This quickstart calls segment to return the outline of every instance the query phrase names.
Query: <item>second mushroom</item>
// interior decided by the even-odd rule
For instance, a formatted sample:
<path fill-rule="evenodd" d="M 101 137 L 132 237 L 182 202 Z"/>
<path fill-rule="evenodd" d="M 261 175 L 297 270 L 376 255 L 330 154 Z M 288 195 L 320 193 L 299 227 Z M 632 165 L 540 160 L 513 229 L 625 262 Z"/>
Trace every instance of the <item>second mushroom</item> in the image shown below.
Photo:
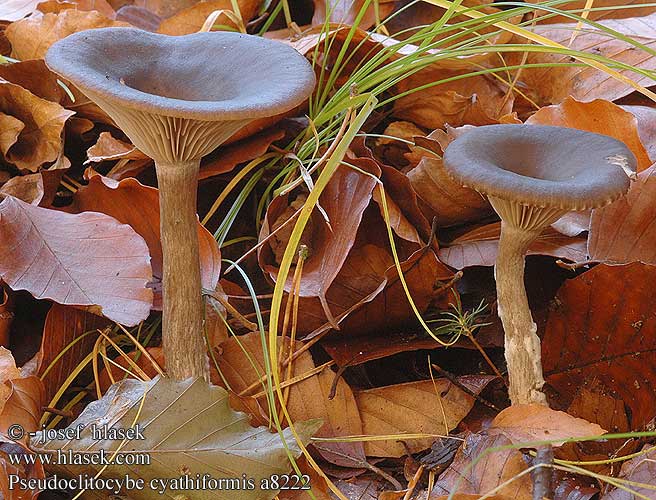
<path fill-rule="evenodd" d="M 501 220 L 501 233 L 495 271 L 498 311 L 505 331 L 505 354 L 508 370 L 510 399 L 513 404 L 547 403 L 542 389 L 545 382 L 542 370 L 540 340 L 530 310 L 524 284 L 525 255 L 529 247 L 545 228 L 568 212 L 597 208 L 612 202 L 627 193 L 631 178 L 635 177 L 636 159 L 630 150 L 620 141 L 607 136 L 563 127 L 528 125 L 491 125 L 476 128 L 463 134 L 448 146 L 444 155 L 444 165 L 449 175 L 462 184 L 486 195 Z"/>

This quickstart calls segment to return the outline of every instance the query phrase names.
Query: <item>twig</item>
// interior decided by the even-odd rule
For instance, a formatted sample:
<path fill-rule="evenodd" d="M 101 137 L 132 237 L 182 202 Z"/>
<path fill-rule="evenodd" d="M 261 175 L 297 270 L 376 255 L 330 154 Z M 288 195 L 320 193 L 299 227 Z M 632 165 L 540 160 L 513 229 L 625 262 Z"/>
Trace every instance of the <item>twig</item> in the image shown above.
<path fill-rule="evenodd" d="M 537 447 L 536 454 L 532 464 L 538 467 L 531 473 L 534 484 L 533 493 L 533 500 L 548 500 L 553 498 L 554 491 L 553 488 L 553 472 L 552 467 L 554 458 L 553 449 L 551 445 Z"/>

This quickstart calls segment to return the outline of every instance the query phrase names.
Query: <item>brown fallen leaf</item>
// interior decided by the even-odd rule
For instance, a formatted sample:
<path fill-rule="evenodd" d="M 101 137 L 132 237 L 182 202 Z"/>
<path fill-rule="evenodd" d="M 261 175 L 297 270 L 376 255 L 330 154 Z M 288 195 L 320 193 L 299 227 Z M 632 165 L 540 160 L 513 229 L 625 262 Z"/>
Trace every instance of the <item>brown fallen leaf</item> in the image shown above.
<path fill-rule="evenodd" d="M 633 482 L 622 488 L 616 488 L 612 489 L 600 497 L 600 500 L 631 500 L 636 499 L 638 494 L 643 495 L 643 498 L 653 498 L 656 487 L 656 447 L 652 445 L 645 445 L 642 450 L 641 454 L 623 463 L 619 475 L 618 479 Z"/>
<path fill-rule="evenodd" d="M 13 197 L 6 197 L 0 204 L 0 239 L 4 244 L 0 249 L 0 277 L 14 290 L 26 290 L 37 298 L 46 298 L 65 305 L 93 306 L 94 312 L 101 313 L 110 319 L 131 326 L 135 325 L 148 316 L 152 300 L 152 291 L 145 287 L 152 277 L 148 249 L 143 239 L 129 227 L 104 214 L 86 213 L 75 215 L 33 206 Z"/>
<path fill-rule="evenodd" d="M 656 194 L 656 166 L 652 166 L 647 170 L 638 174 L 638 180 L 632 183 L 627 196 L 605 207 L 593 210 L 588 241 L 588 251 L 591 260 L 612 264 L 619 264 L 639 261 L 648 264 L 656 264 L 656 205 L 654 201 Z"/>
<path fill-rule="evenodd" d="M 12 45 L 12 57 L 22 61 L 30 59 L 43 59 L 48 48 L 55 42 L 71 34 L 82 30 L 105 27 L 129 27 L 127 23 L 115 21 L 96 11 L 87 11 L 68 9 L 58 13 L 34 14 L 28 18 L 12 23 L 6 30 L 6 35 Z"/>
<path fill-rule="evenodd" d="M 401 457 L 409 453 L 415 453 L 430 447 L 435 438 L 408 439 L 403 446 L 401 435 L 409 433 L 432 434 L 445 436 L 458 425 L 474 406 L 475 398 L 445 379 L 423 381 L 406 383 L 355 392 L 356 400 L 362 421 L 364 435 L 399 435 L 395 439 L 383 441 L 370 441 L 364 443 L 366 456 L 391 457 Z M 464 376 L 457 379 L 475 394 L 479 394 L 494 377 L 490 376 Z"/>
<path fill-rule="evenodd" d="M 517 476 L 529 467 L 522 453 L 518 449 L 510 448 L 489 452 L 490 448 L 509 446 L 512 442 L 502 434 L 490 435 L 483 433 L 468 435 L 456 455 L 453 462 L 439 478 L 430 494 L 432 499 L 441 495 L 448 495 L 454 493 L 476 495 L 480 496 L 489 492 Z M 525 474 L 494 492 L 504 500 L 532 500 L 532 493 L 533 485 L 529 475 Z"/>
<path fill-rule="evenodd" d="M 111 385 L 126 378 L 130 378 L 135 374 L 136 370 L 128 360 L 122 354 L 113 359 L 113 363 L 101 364 L 102 368 L 98 377 L 98 384 L 103 395 L 108 390 Z M 156 364 L 155 366 L 152 361 L 139 350 L 135 350 L 127 352 L 127 356 L 144 372 L 147 377 L 153 378 L 158 375 L 157 365 L 160 369 L 165 369 L 165 358 L 161 347 L 148 347 L 146 349 Z"/>
<path fill-rule="evenodd" d="M 197 0 L 134 0 L 132 3 L 138 7 L 143 8 L 157 15 L 162 18 L 170 17 L 181 10 L 185 9 L 197 3 Z M 128 3 L 126 0 L 122 4 Z"/>
<path fill-rule="evenodd" d="M 46 398 L 49 402 L 66 379 L 78 365 L 91 351 L 99 334 L 97 331 L 112 324 L 105 319 L 77 308 L 57 304 L 53 304 L 46 317 L 39 352 L 39 374 L 42 378 L 45 388 Z"/>
<path fill-rule="evenodd" d="M 337 379 L 335 398 L 328 399 L 336 374 L 327 368 L 318 373 L 291 385 L 287 405 L 292 421 L 296 422 L 312 418 L 321 418 L 325 422 L 315 437 L 333 437 L 362 435 L 362 425 L 355 398 L 350 388 L 342 378 Z M 262 382 L 258 382 L 266 371 L 262 350 L 262 342 L 259 331 L 245 335 L 230 338 L 220 346 L 222 352 L 218 360 L 220 369 L 230 386 L 231 390 L 239 394 L 256 382 L 255 388 L 246 394 L 252 394 L 263 390 Z M 314 446 L 324 459 L 337 465 L 348 467 L 360 467 L 365 460 L 364 447 L 360 441 L 352 442 L 315 442 Z M 306 351 L 293 362 L 292 377 L 298 377 L 308 373 L 315 368 L 311 355 Z M 288 344 L 279 340 L 278 347 L 282 360 L 288 357 Z M 297 342 L 293 349 L 297 350 L 303 345 Z M 287 369 L 281 367 L 281 373 L 285 374 Z M 247 352 L 252 362 L 246 357 Z M 264 400 L 265 394 L 260 399 Z"/>
<path fill-rule="evenodd" d="M 525 121 L 526 123 L 544 125 L 567 127 L 610 136 L 622 141 L 635 155 L 638 162 L 638 172 L 647 169 L 652 163 L 638 133 L 638 121 L 634 115 L 611 102 L 600 98 L 589 102 L 581 102 L 570 96 L 559 104 L 542 108 Z"/>
<path fill-rule="evenodd" d="M 162 18 L 155 13 L 143 7 L 128 4 L 119 8 L 116 13 L 116 19 L 120 21 L 126 22 L 137 28 L 152 32 L 157 32 L 161 23 Z"/>
<path fill-rule="evenodd" d="M 643 4 L 651 4 L 650 0 L 620 0 L 595 0 L 592 6 L 596 9 L 587 13 L 587 18 L 593 20 L 616 19 L 630 17 L 639 17 L 648 15 L 656 11 L 656 6 Z M 557 9 L 571 12 L 575 15 L 581 15 L 586 6 L 586 0 L 574 0 L 569 2 L 559 3 Z M 541 21 L 539 23 L 561 23 L 572 22 L 571 18 L 561 15 L 557 15 Z M 535 15 L 540 16 L 547 14 L 547 11 L 538 10 Z M 530 3 L 540 4 L 542 0 L 529 0 Z M 612 8 L 621 6 L 625 8 Z M 633 6 L 633 8 L 626 8 L 629 6 Z"/>
<path fill-rule="evenodd" d="M 652 162 L 656 162 L 656 109 L 647 106 L 637 105 L 626 105 L 621 108 L 631 113 L 637 118 L 638 131 L 641 141 L 645 147 L 649 157 Z"/>
<path fill-rule="evenodd" d="M 14 424 L 22 426 L 26 433 L 35 431 L 40 428 L 40 420 L 42 413 L 42 406 L 46 403 L 44 390 L 42 382 L 37 376 L 17 367 L 11 352 L 3 347 L 0 347 L 0 432 L 7 436 L 7 429 Z M 25 443 L 29 436 L 25 435 L 20 441 Z"/>
<path fill-rule="evenodd" d="M 163 20 L 158 29 L 159 33 L 170 35 L 183 35 L 193 33 L 200 30 L 208 17 L 215 11 L 233 11 L 232 0 L 209 0 L 199 2 L 177 12 L 173 15 Z M 255 15 L 260 4 L 260 0 L 238 0 L 239 11 L 244 25 Z M 214 25 L 218 25 L 236 27 L 235 23 L 226 15 L 222 14 L 215 20 Z"/>
<path fill-rule="evenodd" d="M 41 492 L 38 490 L 28 490 L 18 487 L 15 483 L 10 489 L 10 475 L 17 475 L 22 479 L 26 480 L 35 479 L 45 479 L 45 473 L 43 466 L 39 460 L 35 460 L 35 464 L 27 464 L 23 462 L 19 465 L 12 465 L 9 454 L 15 455 L 22 454 L 31 454 L 31 451 L 24 445 L 16 443 L 0 443 L 0 496 L 5 500 L 29 500 L 37 498 Z"/>
<path fill-rule="evenodd" d="M 33 12 L 38 4 L 41 0 L 4 0 L 0 7 L 0 20 L 9 21 L 16 21 L 25 17 Z"/>
<path fill-rule="evenodd" d="M 364 5 L 364 0 L 314 0 L 314 10 L 311 25 L 321 25 L 328 21 L 334 23 L 349 25 L 353 25 L 362 9 Z M 376 8 L 378 9 L 378 20 L 384 20 L 393 10 L 394 6 L 394 2 L 388 0 L 380 2 L 378 6 L 369 5 L 366 12 L 357 26 L 362 29 L 367 29 L 373 26 L 377 22 L 376 13 Z"/>
<path fill-rule="evenodd" d="M 14 317 L 14 306 L 13 302 L 10 298 L 8 291 L 2 283 L 0 283 L 0 345 L 5 346 L 9 345 L 10 332 Z"/>
<path fill-rule="evenodd" d="M 21 120 L 10 115 L 0 113 L 0 152 L 4 156 L 6 156 L 9 150 L 16 142 L 22 130 L 24 129 L 25 125 Z"/>
<path fill-rule="evenodd" d="M 550 310 L 542 343 L 543 366 L 547 383 L 554 392 L 552 398 L 562 407 L 568 407 L 579 388 L 599 383 L 608 389 L 613 397 L 620 398 L 631 411 L 631 429 L 640 429 L 656 415 L 656 396 L 650 388 L 656 384 L 656 373 L 648 367 L 656 365 L 656 319 L 653 314 L 654 304 L 653 284 L 656 279 L 656 267 L 636 263 L 622 266 L 599 265 L 564 284 L 558 292 L 554 305 Z"/>
<path fill-rule="evenodd" d="M 569 96 L 581 101 L 590 101 L 596 99 L 616 100 L 632 92 L 634 88 L 590 66 L 574 66 L 537 68 L 522 67 L 519 80 L 524 87 L 522 91 L 541 107 L 562 102 Z M 608 57 L 625 64 L 647 70 L 656 70 L 656 58 L 645 51 L 588 25 L 575 39 L 570 46 L 570 40 L 576 23 L 568 24 L 540 25 L 531 29 L 535 33 L 573 49 Z M 656 33 L 654 19 L 655 13 L 649 16 L 638 18 L 615 19 L 599 22 L 604 26 L 623 34 L 653 49 L 656 45 Z M 570 62 L 568 54 L 528 53 L 526 64 L 536 64 L 565 63 Z M 651 78 L 629 71 L 619 69 L 620 73 L 647 88 L 655 83 Z M 505 61 L 508 65 L 520 63 L 523 56 L 521 52 L 509 54 Z M 534 111 L 533 105 L 527 107 L 523 101 L 520 105 L 530 111 Z M 526 43 L 526 39 L 518 38 L 518 43 Z"/>
<path fill-rule="evenodd" d="M 500 223 L 496 222 L 476 228 L 456 238 L 440 249 L 438 255 L 442 262 L 456 269 L 461 269 L 474 266 L 494 266 L 498 250 L 498 243 L 500 235 Z M 587 260 L 586 237 L 570 237 L 565 235 L 553 228 L 549 227 L 529 246 L 528 255 L 547 255 L 564 259 L 574 262 L 581 262 Z"/>
<path fill-rule="evenodd" d="M 85 11 L 97 11 L 110 19 L 115 19 L 116 13 L 110 4 L 105 0 L 48 0 L 46 1 L 42 1 L 37 5 L 37 10 L 43 13 L 58 13 L 65 10 L 71 9 Z"/>
<path fill-rule="evenodd" d="M 38 206 L 44 197 L 44 180 L 41 173 L 20 176 L 16 176 L 12 178 L 0 187 L 0 197 L 6 195 L 15 197 L 27 203 Z"/>
<path fill-rule="evenodd" d="M 395 165 L 404 169 L 416 167 L 420 160 L 426 155 L 427 152 L 415 145 L 409 144 L 407 142 L 412 142 L 415 136 L 426 136 L 425 131 L 411 122 L 405 121 L 394 121 L 387 126 L 383 133 L 384 137 L 377 138 L 375 142 L 375 149 L 377 156 L 390 165 Z"/>
<path fill-rule="evenodd" d="M 500 412 L 493 421 L 489 433 L 500 433 L 507 437 L 514 444 L 519 444 L 540 441 L 552 441 L 552 446 L 557 447 L 562 445 L 566 439 L 599 436 L 607 432 L 599 426 L 579 418 L 573 417 L 564 412 L 553 410 L 546 406 L 539 404 L 530 404 L 528 405 L 514 405 Z"/>
<path fill-rule="evenodd" d="M 132 228 L 145 240 L 150 253 L 153 278 L 158 284 L 161 280 L 163 259 L 160 239 L 159 210 L 159 193 L 157 189 L 142 184 L 134 178 L 127 178 L 118 182 L 93 173 L 88 185 L 77 190 L 71 209 L 76 212 L 101 212 Z M 198 233 L 200 248 L 201 276 L 203 288 L 214 290 L 218 283 L 221 266 L 220 250 L 212 235 L 199 223 Z M 159 310 L 161 306 L 161 298 L 158 290 L 152 307 Z"/>
<path fill-rule="evenodd" d="M 40 59 L 34 59 L 0 65 L 0 77 L 11 83 L 18 85 L 40 98 L 60 104 L 66 107 L 64 103 L 69 102 L 64 90 L 57 82 L 57 76 L 48 69 L 44 61 Z"/>
<path fill-rule="evenodd" d="M 101 132 L 96 143 L 87 150 L 87 163 L 92 162 L 98 163 L 103 161 L 124 159 L 135 160 L 143 160 L 149 158 L 142 153 L 133 145 L 114 138 L 109 132 Z"/>
<path fill-rule="evenodd" d="M 17 125 L 16 120 L 22 121 L 23 126 L 13 144 L 9 146 L 4 154 L 5 159 L 20 169 L 35 172 L 45 163 L 55 161 L 62 155 L 63 147 L 62 134 L 65 122 L 74 113 L 53 102 L 47 101 L 36 96 L 20 86 L 0 79 L 0 113 L 11 116 L 15 119 L 8 124 L 15 129 Z"/>

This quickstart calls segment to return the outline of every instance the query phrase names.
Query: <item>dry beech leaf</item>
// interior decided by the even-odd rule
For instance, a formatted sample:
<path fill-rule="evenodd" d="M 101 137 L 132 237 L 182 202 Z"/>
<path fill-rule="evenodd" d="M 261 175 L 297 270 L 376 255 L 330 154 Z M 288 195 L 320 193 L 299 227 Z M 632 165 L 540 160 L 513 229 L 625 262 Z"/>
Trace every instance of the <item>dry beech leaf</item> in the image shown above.
<path fill-rule="evenodd" d="M 636 494 L 644 495 L 644 498 L 652 498 L 656 489 L 656 448 L 652 445 L 645 445 L 641 454 L 623 463 L 619 475 L 618 479 L 633 482 L 632 484 L 628 484 L 628 489 L 615 488 L 600 497 L 600 500 L 633 500 L 637 498 Z"/>
<path fill-rule="evenodd" d="M 101 313 L 110 319 L 131 326 L 135 325 L 148 316 L 152 300 L 152 291 L 145 287 L 152 277 L 148 249 L 142 238 L 131 228 L 104 214 L 90 212 L 75 215 L 33 206 L 12 197 L 6 197 L 0 204 L 0 239 L 4 244 L 0 249 L 0 277 L 14 290 L 26 290 L 37 298 L 46 298 L 65 305 L 93 306 L 94 312 Z"/>
<path fill-rule="evenodd" d="M 181 35 L 190 34 L 199 31 L 208 17 L 214 12 L 220 10 L 229 11 L 233 11 L 231 0 L 209 0 L 196 3 L 176 13 L 172 16 L 163 20 L 159 27 L 158 32 L 163 34 L 172 35 Z M 260 0 L 238 0 L 239 8 L 244 25 L 256 14 L 260 4 Z M 222 25 L 235 27 L 235 24 L 225 15 L 223 14 L 215 20 L 214 25 Z"/>
<path fill-rule="evenodd" d="M 27 90 L 19 86 L 0 79 L 0 112 L 20 120 L 24 126 L 20 131 L 17 139 L 4 155 L 6 160 L 20 169 L 36 172 L 43 163 L 56 161 L 63 151 L 62 134 L 65 122 L 74 113 L 53 102 L 47 101 L 36 96 Z"/>
<path fill-rule="evenodd" d="M 37 14 L 13 23 L 7 28 L 6 35 L 12 45 L 12 57 L 23 61 L 29 59 L 43 59 L 48 48 L 55 42 L 71 34 L 88 29 L 107 27 L 128 27 L 127 23 L 118 22 L 110 19 L 96 11 L 85 11 L 70 9 L 57 14 L 51 13 L 41 15 Z"/>
<path fill-rule="evenodd" d="M 37 97 L 63 105 L 67 99 L 64 91 L 61 86 L 57 83 L 57 76 L 48 69 L 44 61 L 39 59 L 34 59 L 5 64 L 0 65 L 0 77 L 11 83 L 18 85 L 29 91 Z"/>
<path fill-rule="evenodd" d="M 93 475 L 102 473 L 103 477 L 122 477 L 136 472 L 148 484 L 153 478 L 177 478 L 182 474 L 188 474 L 192 479 L 206 474 L 217 479 L 234 478 L 242 480 L 242 472 L 255 481 L 255 489 L 243 488 L 233 489 L 228 493 L 231 500 L 271 500 L 279 490 L 262 490 L 260 481 L 273 475 L 291 472 L 288 453 L 296 458 L 302 453 L 291 432 L 286 429 L 282 436 L 264 427 L 251 427 L 246 414 L 233 411 L 229 405 L 229 395 L 225 389 L 208 384 L 202 379 L 175 381 L 161 376 L 146 382 L 129 379 L 114 384 L 103 398 L 88 405 L 69 429 L 84 427 L 78 440 L 42 440 L 38 434 L 31 444 L 40 452 L 56 454 L 57 450 L 65 448 L 76 453 L 104 450 L 108 457 L 123 446 L 121 440 L 96 439 L 92 433 L 92 424 L 105 424 L 113 428 L 131 428 L 137 421 L 145 439 L 130 441 L 129 447 L 131 451 L 149 454 L 152 459 L 148 467 L 139 467 L 137 471 L 125 465 L 54 465 L 49 468 L 59 475 L 76 477 L 81 474 Z M 201 500 L 221 498 L 221 493 L 211 489 L 172 489 L 167 489 L 167 494 L 172 497 L 183 495 Z M 308 443 L 317 426 L 317 422 L 295 422 L 302 443 Z M 137 500 L 161 498 L 161 494 L 149 488 L 129 490 L 129 496 Z M 87 491 L 89 498 L 106 499 L 107 491 Z"/>
<path fill-rule="evenodd" d="M 319 373 L 294 384 L 290 388 L 287 407 L 293 422 L 317 418 L 323 419 L 323 425 L 315 435 L 319 437 L 336 437 L 362 434 L 362 425 L 355 398 L 350 388 L 342 378 L 338 379 L 335 396 L 332 400 L 328 398 L 336 375 L 330 369 L 325 369 Z M 255 389 L 246 394 L 262 391 L 261 376 L 266 373 L 262 350 L 262 342 L 258 331 L 241 336 L 230 338 L 220 346 L 222 354 L 218 360 L 221 371 L 232 388 L 238 395 L 255 382 Z M 337 465 L 352 467 L 361 466 L 365 458 L 364 447 L 361 442 L 315 442 L 313 445 L 326 460 Z M 310 354 L 306 351 L 293 361 L 292 377 L 302 376 L 316 367 Z M 281 359 L 286 359 L 288 355 L 288 341 L 284 345 L 280 339 L 277 348 L 283 353 Z M 243 351 L 248 353 L 256 368 L 255 369 Z M 297 342 L 294 347 L 296 351 L 303 345 Z M 265 394 L 259 398 L 265 403 Z M 286 367 L 280 371 L 286 373 Z"/>
<path fill-rule="evenodd" d="M 45 479 L 45 473 L 42 465 L 38 459 L 34 465 L 22 463 L 19 465 L 12 465 L 8 454 L 16 455 L 21 454 L 30 454 L 31 452 L 27 447 L 21 444 L 9 443 L 0 443 L 0 497 L 4 500 L 31 500 L 37 498 L 41 492 L 38 490 L 24 490 L 14 483 L 11 489 L 9 475 L 17 475 L 22 479 Z"/>
<path fill-rule="evenodd" d="M 594 0 L 593 8 L 602 10 L 594 10 L 587 13 L 588 19 L 593 20 L 616 19 L 630 17 L 639 17 L 648 15 L 656 11 L 654 4 L 649 0 Z M 557 7 L 559 10 L 572 11 L 576 15 L 580 15 L 586 6 L 587 0 L 574 0 L 567 2 L 559 3 Z M 557 15 L 541 21 L 539 23 L 563 23 L 572 22 L 572 19 L 565 16 Z M 536 12 L 536 16 L 542 16 L 550 12 L 540 10 Z M 530 3 L 540 4 L 541 0 L 529 0 Z M 624 8 L 628 6 L 633 6 L 633 8 Z M 652 4 L 648 6 L 642 6 L 645 4 Z M 625 7 L 614 9 L 612 7 Z M 584 25 L 585 30 L 588 25 Z"/>
<path fill-rule="evenodd" d="M 638 172 L 647 169 L 652 163 L 638 133 L 638 121 L 634 115 L 611 102 L 601 99 L 596 99 L 590 102 L 581 102 L 572 97 L 568 97 L 561 104 L 545 107 L 539 110 L 526 121 L 527 124 L 534 124 L 567 127 L 610 136 L 622 141 L 634 154 L 638 161 Z"/>
<path fill-rule="evenodd" d="M 110 362 L 106 363 L 103 368 L 98 377 L 98 384 L 103 394 L 115 383 L 129 377 L 133 378 L 130 373 L 135 374 L 136 370 L 128 360 L 122 355 L 119 355 Z M 158 374 L 157 366 L 163 370 L 165 367 L 165 360 L 162 347 L 158 346 L 156 347 L 150 347 L 146 349 L 153 361 L 146 356 L 139 350 L 130 351 L 127 355 L 145 374 L 150 379 L 155 378 Z M 156 365 L 152 364 L 154 360 Z"/>
<path fill-rule="evenodd" d="M 558 292 L 555 304 L 550 310 L 542 343 L 543 366 L 546 380 L 559 404 L 564 407 L 570 404 L 577 389 L 599 383 L 610 390 L 610 394 L 623 400 L 631 412 L 631 429 L 639 429 L 656 415 L 656 394 L 651 389 L 656 383 L 656 372 L 649 367 L 656 366 L 656 318 L 653 313 L 656 306 L 653 285 L 656 281 L 656 267 L 636 263 L 623 266 L 599 265 L 564 284 Z"/>
<path fill-rule="evenodd" d="M 0 113 L 0 152 L 4 156 L 6 156 L 11 146 L 15 144 L 22 130 L 24 129 L 25 125 L 21 120 L 10 115 Z"/>
<path fill-rule="evenodd" d="M 500 231 L 500 221 L 476 228 L 451 241 L 447 246 L 440 249 L 438 253 L 440 260 L 444 263 L 456 269 L 461 269 L 474 266 L 493 266 L 496 261 Z M 571 237 L 564 235 L 553 228 L 549 227 L 541 233 L 539 237 L 529 246 L 528 255 L 547 255 L 569 260 L 573 262 L 581 262 L 587 260 L 586 237 Z"/>
<path fill-rule="evenodd" d="M 328 20 L 329 22 L 348 25 L 353 25 L 362 9 L 365 0 L 314 0 L 314 11 L 312 19 L 312 25 L 322 25 Z M 374 25 L 376 21 L 376 14 L 374 5 L 369 5 L 366 12 L 358 25 L 360 29 L 367 29 Z M 394 2 L 388 0 L 386 1 L 381 1 L 377 7 L 379 10 L 379 19 L 385 19 L 392 11 L 394 7 Z"/>
<path fill-rule="evenodd" d="M 3 0 L 2 4 L 0 4 L 0 20 L 7 21 L 17 21 L 33 12 L 38 4 L 41 0 Z"/>
<path fill-rule="evenodd" d="M 117 139 L 112 136 L 109 132 L 102 132 L 99 136 L 97 142 L 87 150 L 87 162 L 98 162 L 110 160 L 128 159 L 131 160 L 141 160 L 149 158 L 142 153 L 133 145 Z"/>
<path fill-rule="evenodd" d="M 560 233 L 564 235 L 572 237 L 577 236 L 584 232 L 589 231 L 591 218 L 591 210 L 585 210 L 587 211 L 575 212 L 570 212 L 565 215 L 552 224 L 551 227 Z"/>
<path fill-rule="evenodd" d="M 652 162 L 656 162 L 656 109 L 647 106 L 637 105 L 627 105 L 622 107 L 623 109 L 633 114 L 637 119 L 638 131 L 641 141 L 645 147 Z"/>
<path fill-rule="evenodd" d="M 432 380 L 407 383 L 359 391 L 355 395 L 362 421 L 364 435 L 401 435 L 409 433 L 419 433 L 441 435 L 445 436 L 459 424 L 472 408 L 475 401 L 474 397 L 466 393 L 446 379 L 436 379 L 434 384 Z M 413 439 L 406 441 L 407 448 L 398 440 L 365 442 L 365 451 L 368 456 L 388 457 L 401 457 L 410 452 L 415 453 L 430 447 L 435 438 Z M 490 376 L 472 376 L 458 377 L 461 383 L 475 394 L 479 394 L 494 377 Z"/>
<path fill-rule="evenodd" d="M 34 205 L 39 205 L 44 196 L 44 180 L 41 173 L 22 176 L 16 176 L 12 178 L 0 187 L 0 196 L 7 195 L 15 197 L 27 203 Z"/>
<path fill-rule="evenodd" d="M 522 91 L 541 107 L 562 102 L 570 95 L 579 101 L 590 101 L 596 99 L 616 100 L 632 92 L 633 88 L 603 72 L 588 66 L 566 66 L 562 67 L 531 68 L 523 67 L 519 79 L 524 87 Z M 656 69 L 656 58 L 643 50 L 587 25 L 585 31 L 579 33 L 570 46 L 570 40 L 576 23 L 566 24 L 540 25 L 530 30 L 535 33 L 573 49 L 608 57 L 628 65 L 651 71 Z M 653 50 L 656 45 L 656 13 L 646 17 L 601 21 L 602 25 L 625 35 L 645 45 Z M 570 62 L 569 55 L 532 52 L 528 54 L 527 64 L 559 63 Z M 648 87 L 654 84 L 653 79 L 625 70 L 617 70 L 624 76 L 644 86 Z M 519 63 L 523 56 L 522 51 L 506 56 L 506 63 L 510 65 Z M 518 43 L 526 43 L 526 39 L 518 38 Z"/>
<path fill-rule="evenodd" d="M 439 226 L 444 227 L 478 220 L 493 212 L 487 199 L 474 190 L 462 186 L 447 175 L 441 159 L 425 156 L 414 169 L 410 170 L 407 175 L 418 196 L 422 202 L 422 208 L 427 218 L 431 220 L 435 217 Z"/>
<path fill-rule="evenodd" d="M 129 5 L 124 5 L 117 10 L 116 15 L 117 20 L 126 22 L 137 28 L 152 32 L 156 32 L 161 24 L 162 18 L 155 13 L 143 7 L 127 4 Z"/>
<path fill-rule="evenodd" d="M 605 207 L 593 210 L 588 241 L 588 251 L 591 260 L 612 264 L 619 264 L 639 261 L 648 264 L 656 264 L 656 190 L 656 166 L 652 166 L 647 170 L 638 174 L 638 180 L 632 183 L 628 193 L 625 197 Z"/>
<path fill-rule="evenodd" d="M 599 426 L 579 418 L 573 417 L 565 412 L 553 410 L 543 405 L 537 404 L 529 404 L 527 405 L 514 405 L 501 411 L 495 418 L 488 432 L 493 433 L 500 433 L 506 436 L 514 444 L 519 444 L 540 441 L 553 441 L 552 446 L 561 446 L 565 440 L 570 438 L 600 436 L 607 432 Z"/>
<path fill-rule="evenodd" d="M 493 452 L 486 451 L 490 448 L 510 445 L 511 441 L 502 434 L 491 435 L 483 434 L 469 434 L 465 441 L 456 454 L 454 460 L 436 482 L 431 494 L 431 499 L 440 495 L 448 495 L 452 493 L 476 495 L 480 496 L 487 493 L 513 478 L 527 469 L 527 463 L 522 453 L 518 449 L 509 448 Z M 530 475 L 525 474 L 501 488 L 496 494 L 504 500 L 532 500 L 532 491 L 533 487 Z M 474 459 L 478 461 L 472 466 Z M 481 457 L 484 452 L 485 456 Z"/>
<path fill-rule="evenodd" d="M 199 1 L 197 0 L 134 0 L 132 3 L 138 7 L 143 8 L 151 12 L 162 18 L 170 17 L 176 13 L 193 5 Z M 128 0 L 120 0 L 122 4 L 128 3 Z M 115 2 L 118 0 L 111 0 Z"/>
<path fill-rule="evenodd" d="M 91 351 L 99 334 L 97 331 L 112 324 L 105 319 L 77 308 L 57 304 L 53 304 L 46 317 L 39 351 L 40 361 L 39 373 L 43 378 L 46 394 L 46 398 L 49 402 L 66 379 L 78 365 Z M 67 348 L 65 356 L 58 357 Z M 83 334 L 91 332 L 82 338 Z"/>
<path fill-rule="evenodd" d="M 38 4 L 37 10 L 44 13 L 58 13 L 65 10 L 71 9 L 85 11 L 97 11 L 109 18 L 114 20 L 116 13 L 110 4 L 105 0 L 46 0 L 48 1 L 43 1 Z"/>
<path fill-rule="evenodd" d="M 133 178 L 128 178 L 119 182 L 94 174 L 89 180 L 89 184 L 77 191 L 71 208 L 78 212 L 92 211 L 107 214 L 122 223 L 131 226 L 145 241 L 150 252 L 153 278 L 158 284 L 161 280 L 163 259 L 160 238 L 159 195 L 158 189 L 143 185 Z M 218 283 L 221 266 L 221 258 L 218 246 L 212 235 L 199 223 L 198 232 L 200 251 L 202 286 L 207 289 L 214 290 Z M 157 293 L 153 306 L 156 310 L 161 307 L 161 299 Z"/>
<path fill-rule="evenodd" d="M 8 292 L 0 282 L 0 345 L 8 347 L 11 328 L 14 317 L 14 305 Z"/>
<path fill-rule="evenodd" d="M 199 180 L 208 178 L 225 173 L 229 172 L 235 168 L 238 164 L 255 159 L 264 154 L 272 143 L 282 138 L 285 134 L 283 130 L 276 128 L 270 128 L 250 137 L 220 148 L 215 156 L 208 162 L 201 166 L 199 174 Z"/>

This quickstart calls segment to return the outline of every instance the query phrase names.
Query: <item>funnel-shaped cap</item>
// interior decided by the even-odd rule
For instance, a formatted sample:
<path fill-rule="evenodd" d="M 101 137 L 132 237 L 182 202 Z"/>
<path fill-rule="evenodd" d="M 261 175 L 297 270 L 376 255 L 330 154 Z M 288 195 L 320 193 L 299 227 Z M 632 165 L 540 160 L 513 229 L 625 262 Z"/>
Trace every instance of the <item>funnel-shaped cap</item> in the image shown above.
<path fill-rule="evenodd" d="M 86 95 L 100 105 L 117 123 L 141 150 L 155 159 L 175 161 L 196 159 L 210 151 L 237 130 L 252 120 L 285 112 L 302 103 L 312 91 L 315 81 L 314 72 L 305 58 L 289 46 L 259 37 L 228 32 L 200 33 L 178 37 L 156 34 L 132 28 L 104 28 L 79 32 L 55 43 L 46 54 L 46 63 L 52 70 L 73 83 Z M 160 144 L 163 136 L 171 145 Z"/>

